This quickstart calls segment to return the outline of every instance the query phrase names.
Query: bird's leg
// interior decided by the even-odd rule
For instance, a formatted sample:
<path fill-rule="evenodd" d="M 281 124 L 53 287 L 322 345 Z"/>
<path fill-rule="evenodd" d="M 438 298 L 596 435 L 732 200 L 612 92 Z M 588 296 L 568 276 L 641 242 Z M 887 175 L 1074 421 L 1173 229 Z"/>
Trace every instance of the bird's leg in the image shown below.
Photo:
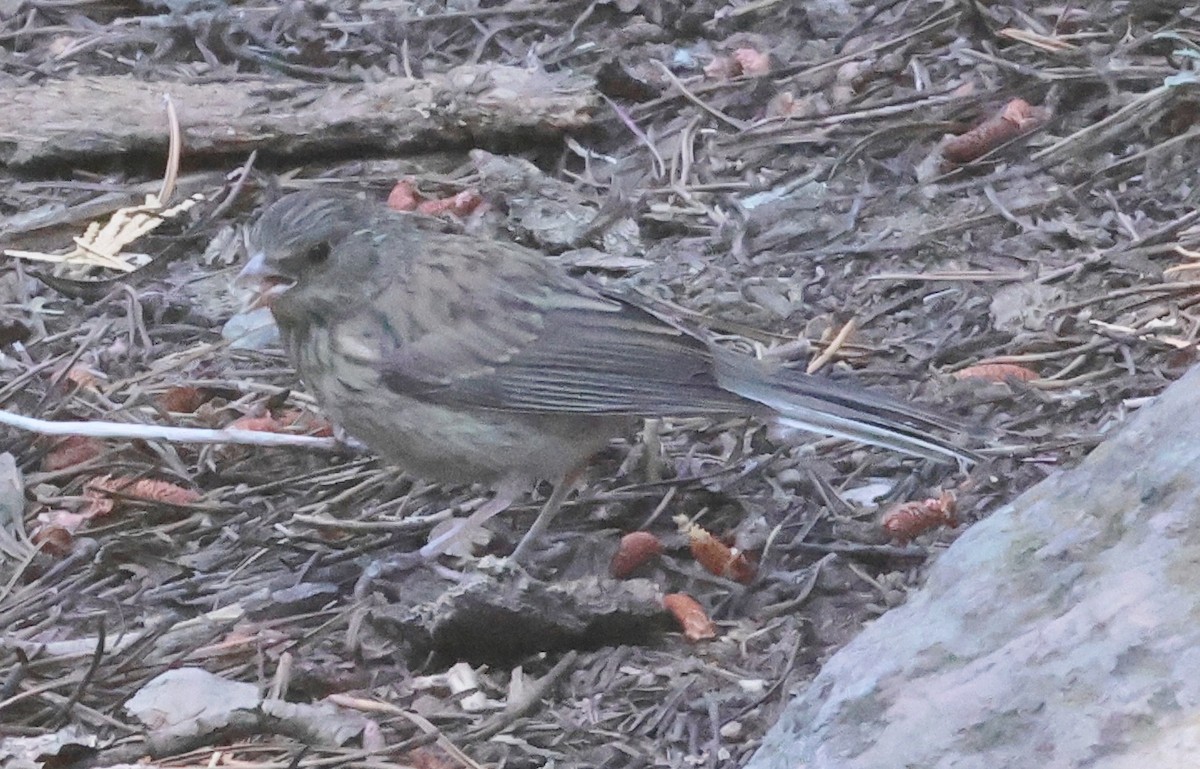
<path fill-rule="evenodd" d="M 556 516 L 567 496 L 583 474 L 586 465 L 582 465 L 567 474 L 555 487 L 530 528 L 521 540 L 509 558 L 510 562 L 519 564 L 530 548 L 547 529 Z"/>
<path fill-rule="evenodd" d="M 476 530 L 489 519 L 509 508 L 522 491 L 521 484 L 506 481 L 500 483 L 495 490 L 493 498 L 481 506 L 459 524 L 437 536 L 420 549 L 419 554 L 428 561 L 441 555 L 456 542 Z"/>
<path fill-rule="evenodd" d="M 416 552 L 403 553 L 388 559 L 374 561 L 363 571 L 355 585 L 354 595 L 360 599 L 366 596 L 373 581 L 385 575 L 412 570 L 420 566 L 427 566 L 449 579 L 459 579 L 463 576 L 432 562 L 460 539 L 467 536 L 489 519 L 502 512 L 509 507 L 523 490 L 524 484 L 515 480 L 506 480 L 497 486 L 493 497 L 481 506 L 463 521 L 436 537 Z"/>

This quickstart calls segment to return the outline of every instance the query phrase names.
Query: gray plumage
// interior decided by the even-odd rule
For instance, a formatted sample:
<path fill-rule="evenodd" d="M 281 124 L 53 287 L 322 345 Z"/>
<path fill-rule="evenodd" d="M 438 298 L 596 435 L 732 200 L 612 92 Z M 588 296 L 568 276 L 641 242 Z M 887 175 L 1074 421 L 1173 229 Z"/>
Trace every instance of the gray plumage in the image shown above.
<path fill-rule="evenodd" d="M 271 307 L 299 373 L 332 418 L 384 456 L 430 480 L 502 484 L 509 488 L 543 479 L 559 482 L 641 417 L 747 415 L 938 460 L 968 461 L 970 454 L 937 434 L 953 427 L 948 421 L 912 406 L 840 381 L 833 382 L 716 347 L 672 322 L 575 279 L 536 252 L 520 246 L 439 232 L 414 217 L 340 193 L 309 191 L 288 195 L 268 208 L 250 234 L 252 260 L 244 272 L 279 285 Z"/>

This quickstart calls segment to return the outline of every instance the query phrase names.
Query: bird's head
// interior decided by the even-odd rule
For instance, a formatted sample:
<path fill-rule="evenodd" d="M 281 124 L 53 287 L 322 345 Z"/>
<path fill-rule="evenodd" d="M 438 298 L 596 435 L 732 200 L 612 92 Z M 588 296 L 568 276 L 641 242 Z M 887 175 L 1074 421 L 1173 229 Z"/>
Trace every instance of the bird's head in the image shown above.
<path fill-rule="evenodd" d="M 252 288 L 257 293 L 256 306 L 271 306 L 278 316 L 278 300 L 288 297 L 288 304 L 304 301 L 306 297 L 336 299 L 339 285 L 362 288 L 359 273 L 369 269 L 361 249 L 353 245 L 354 236 L 370 226 L 372 205 L 346 193 L 321 190 L 307 190 L 287 195 L 268 206 L 249 232 L 247 240 L 249 259 L 237 279 L 238 284 Z"/>

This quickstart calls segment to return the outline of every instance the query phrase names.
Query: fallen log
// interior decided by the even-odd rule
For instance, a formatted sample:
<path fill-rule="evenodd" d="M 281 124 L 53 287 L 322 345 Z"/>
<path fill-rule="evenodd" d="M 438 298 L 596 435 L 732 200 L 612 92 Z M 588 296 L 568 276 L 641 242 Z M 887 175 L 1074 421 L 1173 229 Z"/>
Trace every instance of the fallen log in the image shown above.
<path fill-rule="evenodd" d="M 169 94 L 179 114 L 187 155 L 244 155 L 255 149 L 268 156 L 281 157 L 306 154 L 399 153 L 512 143 L 515 137 L 526 143 L 586 127 L 601 100 L 590 78 L 563 73 L 548 73 L 512 67 L 483 65 L 460 67 L 421 79 L 394 78 L 380 82 L 356 84 L 315 84 L 294 80 L 245 80 L 217 83 L 148 82 L 124 76 L 76 77 L 42 84 L 0 85 L 0 165 L 17 167 L 44 162 L 67 162 L 135 154 L 165 155 L 169 133 L 163 95 Z"/>

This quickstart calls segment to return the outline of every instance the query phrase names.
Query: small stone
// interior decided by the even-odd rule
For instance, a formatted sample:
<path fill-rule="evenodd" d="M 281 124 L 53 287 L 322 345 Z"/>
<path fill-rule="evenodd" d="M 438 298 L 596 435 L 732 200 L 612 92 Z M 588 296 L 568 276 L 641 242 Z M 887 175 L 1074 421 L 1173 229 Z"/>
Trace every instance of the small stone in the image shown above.
<path fill-rule="evenodd" d="M 743 733 L 743 727 L 740 721 L 731 721 L 722 725 L 719 730 L 720 735 L 723 739 L 730 740 L 736 740 L 740 739 Z"/>

